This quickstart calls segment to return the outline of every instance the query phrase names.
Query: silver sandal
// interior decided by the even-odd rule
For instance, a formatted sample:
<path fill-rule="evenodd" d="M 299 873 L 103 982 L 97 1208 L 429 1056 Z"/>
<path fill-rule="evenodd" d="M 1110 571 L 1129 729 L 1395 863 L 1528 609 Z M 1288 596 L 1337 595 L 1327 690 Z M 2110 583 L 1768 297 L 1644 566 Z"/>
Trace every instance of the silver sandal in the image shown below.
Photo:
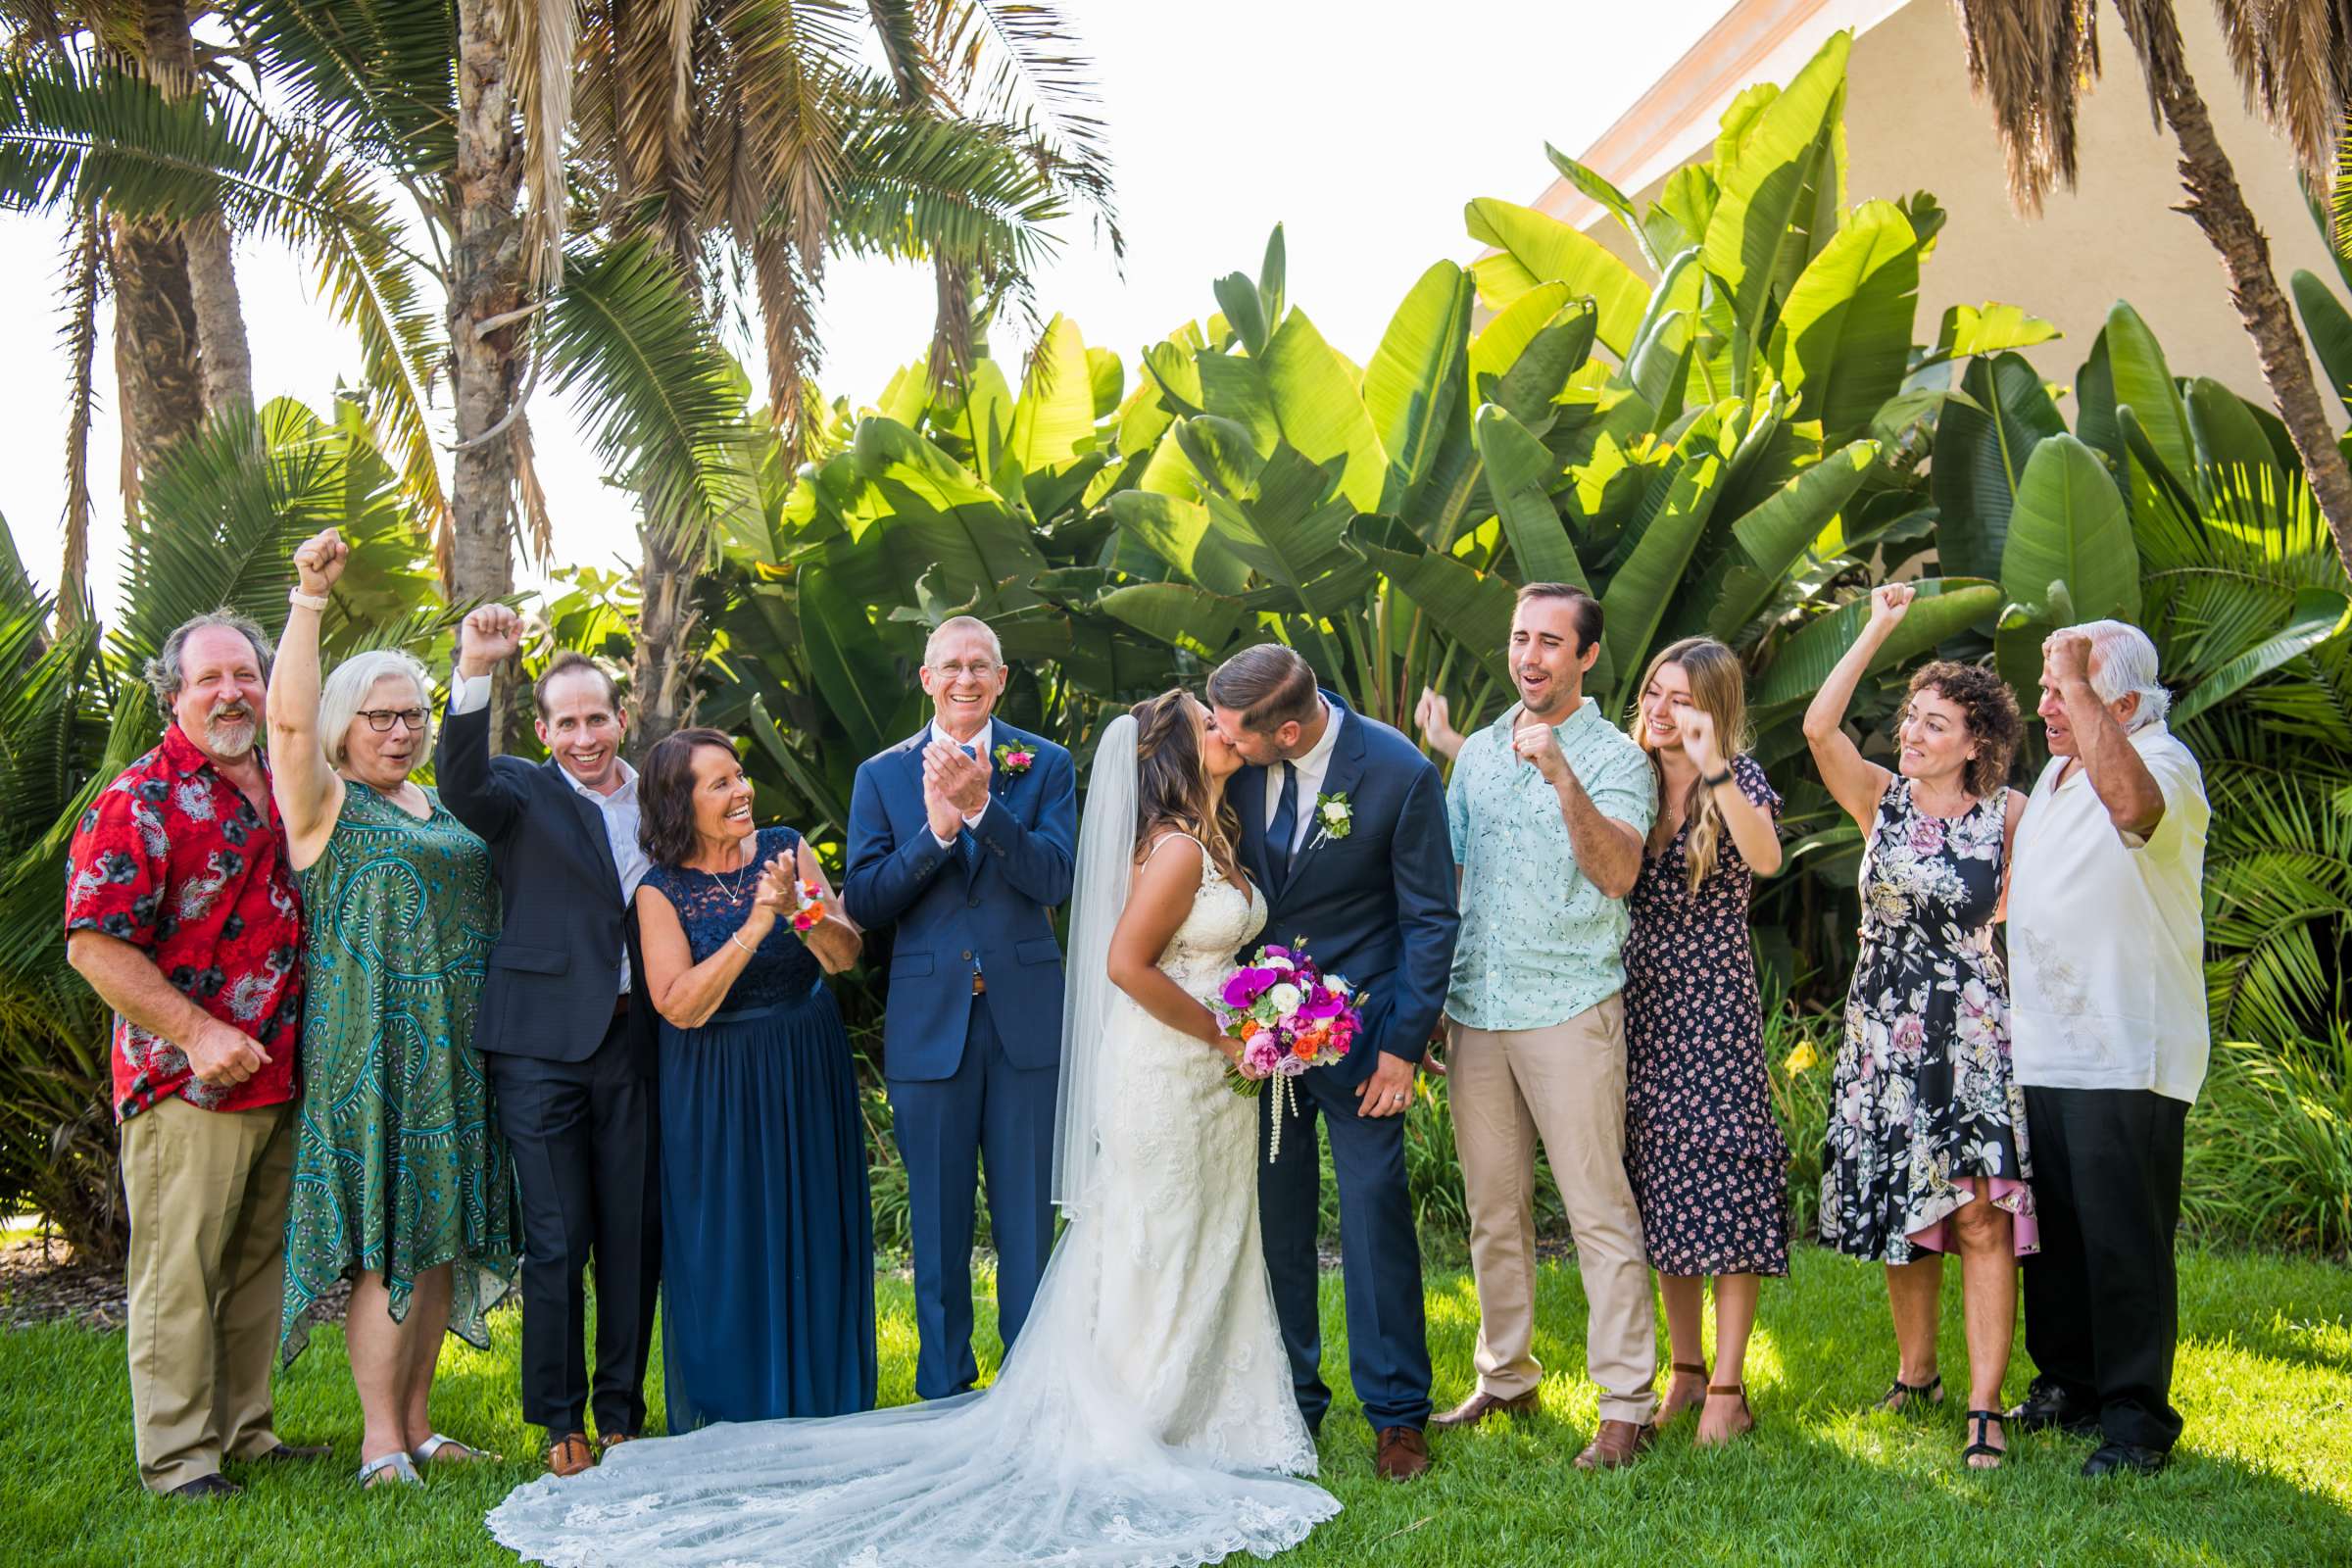
<path fill-rule="evenodd" d="M 449 1462 L 499 1462 L 502 1458 L 499 1454 L 480 1448 L 440 1433 L 434 1432 L 410 1454 L 419 1464 L 433 1463 L 444 1450 L 453 1450 Z"/>
<path fill-rule="evenodd" d="M 422 1486 L 424 1481 L 406 1451 L 394 1450 L 361 1465 L 355 1480 L 364 1490 L 375 1484 L 374 1477 L 388 1473 L 395 1484 Z"/>

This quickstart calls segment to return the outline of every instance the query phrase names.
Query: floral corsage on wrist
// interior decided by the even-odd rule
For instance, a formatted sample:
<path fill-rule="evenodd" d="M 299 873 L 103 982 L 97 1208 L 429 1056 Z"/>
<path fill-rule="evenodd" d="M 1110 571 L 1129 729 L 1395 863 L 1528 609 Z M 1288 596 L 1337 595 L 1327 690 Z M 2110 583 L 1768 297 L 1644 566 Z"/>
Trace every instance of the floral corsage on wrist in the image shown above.
<path fill-rule="evenodd" d="M 1348 836 L 1352 828 L 1352 808 L 1345 792 L 1317 795 L 1314 810 L 1314 818 L 1317 828 L 1315 843 L 1319 844 L 1326 840 L 1339 840 Z"/>
<path fill-rule="evenodd" d="M 1008 774 L 1025 773 L 1032 766 L 1036 756 L 1030 749 L 1007 743 L 997 746 L 992 754 L 998 769 Z"/>
<path fill-rule="evenodd" d="M 790 917 L 791 928 L 797 933 L 805 935 L 825 919 L 827 911 L 821 884 L 811 880 L 802 880 L 797 885 L 798 903 Z"/>

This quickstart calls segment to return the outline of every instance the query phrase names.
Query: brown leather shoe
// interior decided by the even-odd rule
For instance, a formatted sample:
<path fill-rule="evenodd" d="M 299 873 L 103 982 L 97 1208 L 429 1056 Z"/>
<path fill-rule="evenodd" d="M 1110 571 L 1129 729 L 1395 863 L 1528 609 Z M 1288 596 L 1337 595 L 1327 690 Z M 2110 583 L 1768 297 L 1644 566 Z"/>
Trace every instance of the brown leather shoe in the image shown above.
<path fill-rule="evenodd" d="M 1377 1437 L 1375 1462 L 1375 1471 L 1382 1479 L 1395 1482 L 1406 1482 L 1418 1478 L 1430 1468 L 1430 1461 L 1426 1439 L 1420 1430 L 1407 1427 L 1393 1427 L 1379 1430 Z"/>
<path fill-rule="evenodd" d="M 596 1454 L 584 1433 L 574 1431 L 562 1437 L 547 1451 L 546 1462 L 549 1472 L 560 1477 L 571 1477 L 582 1473 L 595 1465 Z"/>
<path fill-rule="evenodd" d="M 609 1453 L 614 1446 L 635 1441 L 636 1435 L 627 1433 L 599 1434 L 598 1445 L 600 1454 Z"/>
<path fill-rule="evenodd" d="M 1655 1424 L 1637 1425 L 1625 1421 L 1603 1420 L 1592 1442 L 1573 1460 L 1577 1469 L 1590 1471 L 1630 1465 L 1653 1445 L 1656 1437 Z"/>
<path fill-rule="evenodd" d="M 1480 1389 L 1456 1408 L 1432 1418 L 1431 1425 L 1443 1429 L 1473 1427 L 1495 1414 L 1517 1417 L 1533 1416 L 1540 1410 L 1540 1393 L 1534 1390 L 1513 1397 L 1495 1396 Z"/>

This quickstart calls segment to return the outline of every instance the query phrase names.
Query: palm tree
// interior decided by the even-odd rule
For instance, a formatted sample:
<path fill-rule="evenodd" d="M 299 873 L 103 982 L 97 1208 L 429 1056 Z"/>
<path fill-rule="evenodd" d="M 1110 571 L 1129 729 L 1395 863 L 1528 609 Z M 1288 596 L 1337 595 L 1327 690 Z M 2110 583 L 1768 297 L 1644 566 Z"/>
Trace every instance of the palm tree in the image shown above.
<path fill-rule="evenodd" d="M 2232 285 L 2232 297 L 2340 555 L 2352 571 L 2352 470 L 2334 438 L 2287 300 L 2274 272 L 2267 240 L 2246 202 L 2186 62 L 2176 12 L 2169 0 L 2115 0 L 2147 88 L 2153 118 L 2175 135 L 2187 201 L 2182 208 L 2219 253 Z M 2012 201 L 2030 216 L 2056 182 L 2076 185 L 2076 116 L 2080 100 L 2099 72 L 2095 0 L 2046 0 L 2028 6 L 2009 0 L 1957 0 L 1972 82 L 1989 100 L 2006 154 Z M 2322 181 L 2352 84 L 2352 14 L 2333 0 L 2215 0 L 2234 69 L 2250 101 L 2290 143 L 2307 175 Z"/>

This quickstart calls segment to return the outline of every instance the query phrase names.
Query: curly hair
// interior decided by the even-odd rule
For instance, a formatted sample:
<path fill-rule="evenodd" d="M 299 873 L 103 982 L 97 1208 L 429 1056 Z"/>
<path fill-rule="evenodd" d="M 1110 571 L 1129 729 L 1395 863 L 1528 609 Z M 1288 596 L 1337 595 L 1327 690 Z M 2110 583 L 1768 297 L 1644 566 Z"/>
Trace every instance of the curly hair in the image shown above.
<path fill-rule="evenodd" d="M 1964 786 L 1971 796 L 1982 800 L 2005 782 L 2023 735 L 2023 723 L 2015 698 L 2006 682 L 1986 667 L 1939 660 L 1924 666 L 1913 675 L 1906 694 L 1905 708 L 1923 692 L 1934 692 L 1962 710 L 1970 737 L 1979 743 L 1977 753 L 1969 760 L 1964 772 Z"/>
<path fill-rule="evenodd" d="M 1137 845 L 1139 850 L 1157 829 L 1179 830 L 1197 837 L 1220 864 L 1230 866 L 1238 859 L 1239 818 L 1229 795 L 1209 808 L 1210 782 L 1200 742 L 1200 723 L 1192 695 L 1179 686 L 1136 706 L 1131 711 L 1137 723 Z"/>

